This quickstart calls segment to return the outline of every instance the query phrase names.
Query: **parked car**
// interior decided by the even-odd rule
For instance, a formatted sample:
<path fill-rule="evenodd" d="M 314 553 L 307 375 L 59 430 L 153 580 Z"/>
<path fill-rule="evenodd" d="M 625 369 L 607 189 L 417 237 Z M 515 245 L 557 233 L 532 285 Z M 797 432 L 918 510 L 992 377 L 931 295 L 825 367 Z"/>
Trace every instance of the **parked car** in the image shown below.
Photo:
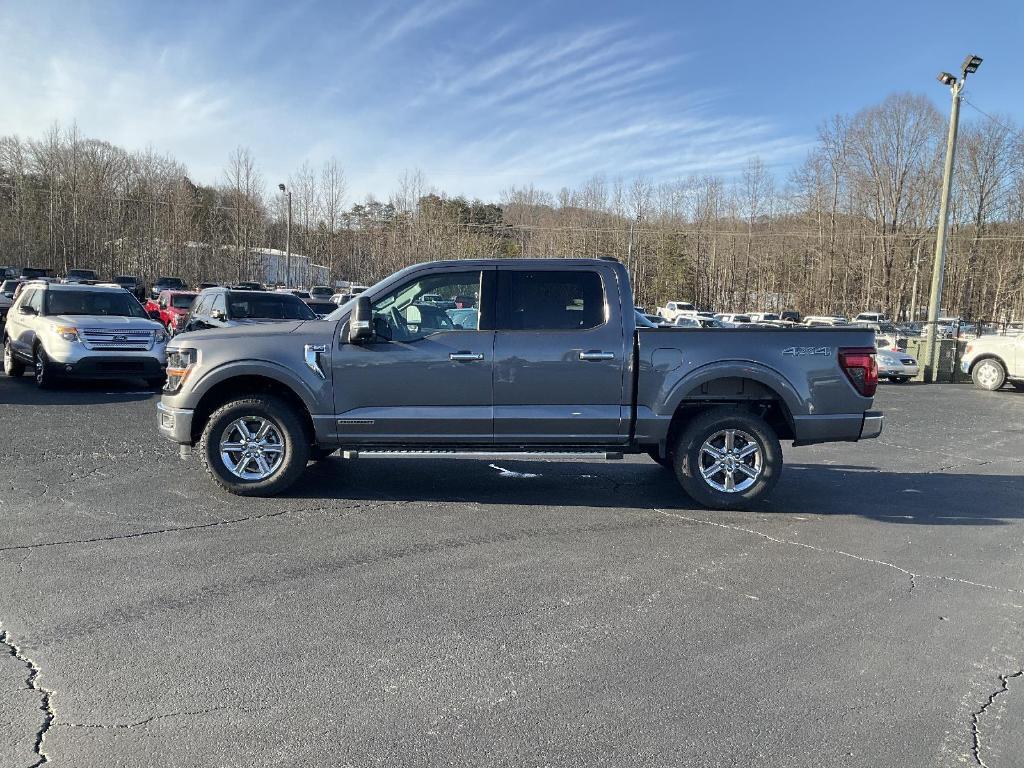
<path fill-rule="evenodd" d="M 337 309 L 337 305 L 329 301 L 320 301 L 312 299 L 305 302 L 308 307 L 320 318 L 325 317 L 332 312 Z"/>
<path fill-rule="evenodd" d="M 829 327 L 846 326 L 847 322 L 845 318 L 837 316 L 808 316 L 804 318 L 803 323 L 805 326 L 818 327 Z"/>
<path fill-rule="evenodd" d="M 159 320 L 171 335 L 179 331 L 181 325 L 188 314 L 193 302 L 198 294 L 190 291 L 162 291 L 156 300 L 149 299 L 144 306 L 148 314 L 155 311 Z"/>
<path fill-rule="evenodd" d="M 145 283 L 139 277 L 128 275 L 120 275 L 113 277 L 111 282 L 115 283 L 132 293 L 140 302 L 145 302 L 147 298 Z"/>
<path fill-rule="evenodd" d="M 282 288 L 278 287 L 275 292 L 280 293 L 284 293 L 293 295 L 304 301 L 311 299 L 309 292 L 301 289 Z"/>
<path fill-rule="evenodd" d="M 92 269 L 74 268 L 68 270 L 62 281 L 64 284 L 87 284 L 91 285 L 97 283 L 99 280 L 97 273 Z"/>
<path fill-rule="evenodd" d="M 698 318 L 694 316 L 678 315 L 672 325 L 678 328 L 682 327 L 691 328 L 699 328 L 703 327 L 701 322 Z"/>
<path fill-rule="evenodd" d="M 690 497 L 712 508 L 744 508 L 769 493 L 782 469 L 781 439 L 803 444 L 871 438 L 881 434 L 883 415 L 870 409 L 878 378 L 871 332 L 860 329 L 758 329 L 733 332 L 637 328 L 628 272 L 620 262 L 603 259 L 490 259 L 435 262 L 408 267 L 379 283 L 322 321 L 276 327 L 250 326 L 174 337 L 168 356 L 168 383 L 158 407 L 157 424 L 162 434 L 187 449 L 195 445 L 212 480 L 236 495 L 266 495 L 284 491 L 298 480 L 310 459 L 323 459 L 338 448 L 388 450 L 586 451 L 644 453 L 673 471 Z M 482 322 L 479 330 L 457 329 L 448 314 L 421 300 L 427 294 L 455 295 L 476 290 Z"/>
<path fill-rule="evenodd" d="M 319 285 L 321 286 L 311 286 L 309 292 L 311 298 L 316 301 L 329 301 L 334 292 L 333 289 L 328 286 Z"/>
<path fill-rule="evenodd" d="M 693 303 L 680 301 L 668 301 L 664 307 L 658 307 L 655 313 L 665 318 L 668 322 L 673 323 L 679 314 L 692 314 L 696 312 L 696 308 Z"/>
<path fill-rule="evenodd" d="M 219 283 L 211 282 L 200 282 L 196 289 L 197 292 L 210 288 L 219 287 L 220 285 Z"/>
<path fill-rule="evenodd" d="M 781 320 L 780 314 L 768 312 L 764 312 L 762 313 L 753 313 L 749 314 L 751 322 L 759 323 L 764 322 L 773 322 Z"/>
<path fill-rule="evenodd" d="M 976 387 L 991 391 L 998 390 L 1008 382 L 1017 390 L 1024 390 L 1024 336 L 985 336 L 972 340 L 967 344 L 960 364 L 962 372 L 971 376 Z"/>
<path fill-rule="evenodd" d="M 243 281 L 231 286 L 233 289 L 240 290 L 244 290 L 261 291 L 265 290 L 265 287 L 262 283 L 253 281 Z M 205 287 L 216 287 L 216 284 L 205 284 Z"/>
<path fill-rule="evenodd" d="M 168 334 L 159 323 L 149 318 L 140 303 L 124 289 L 82 285 L 70 285 L 29 282 L 10 311 L 3 335 L 5 374 L 20 377 L 28 366 L 32 369 L 38 386 L 45 389 L 59 377 L 96 378 L 144 378 L 150 387 L 162 383 Z"/>
<path fill-rule="evenodd" d="M 20 271 L 19 277 L 24 280 L 29 280 L 52 277 L 52 270 L 48 268 L 25 266 Z"/>
<path fill-rule="evenodd" d="M 243 291 L 222 287 L 203 290 L 195 298 L 186 319 L 181 322 L 180 334 L 219 328 L 225 329 L 241 325 L 279 321 L 316 320 L 317 316 L 303 301 L 289 292 Z"/>
<path fill-rule="evenodd" d="M 18 278 L 14 278 L 12 279 L 7 279 L 0 283 L 0 294 L 12 300 L 13 301 L 17 288 L 25 280 Z"/>
<path fill-rule="evenodd" d="M 878 324 L 885 323 L 890 323 L 888 316 L 884 313 L 878 312 L 862 312 L 855 317 L 852 322 L 857 323 L 861 322 Z"/>
<path fill-rule="evenodd" d="M 0 282 L 17 278 L 20 272 L 19 268 L 11 266 L 2 266 L 0 269 Z"/>
<path fill-rule="evenodd" d="M 175 291 L 184 291 L 188 290 L 188 286 L 184 281 L 177 277 L 160 276 L 153 284 L 150 289 L 149 298 L 156 299 L 162 291 L 168 290 Z"/>
<path fill-rule="evenodd" d="M 7 314 L 13 304 L 13 289 L 10 294 L 5 291 L 0 292 L 0 326 L 2 326 L 6 321 Z M 5 281 L 4 284 L 5 286 L 8 281 Z"/>
<path fill-rule="evenodd" d="M 910 354 L 898 348 L 877 346 L 876 358 L 878 365 L 878 374 L 880 379 L 884 378 L 899 383 L 904 383 L 917 376 L 919 372 L 918 361 Z"/>
<path fill-rule="evenodd" d="M 715 315 L 715 319 L 719 321 L 724 327 L 737 327 L 750 324 L 752 321 L 750 315 L 735 313 L 727 313 Z"/>
<path fill-rule="evenodd" d="M 788 322 L 797 323 L 801 323 L 801 313 L 794 310 L 785 310 L 780 313 L 780 320 Z"/>

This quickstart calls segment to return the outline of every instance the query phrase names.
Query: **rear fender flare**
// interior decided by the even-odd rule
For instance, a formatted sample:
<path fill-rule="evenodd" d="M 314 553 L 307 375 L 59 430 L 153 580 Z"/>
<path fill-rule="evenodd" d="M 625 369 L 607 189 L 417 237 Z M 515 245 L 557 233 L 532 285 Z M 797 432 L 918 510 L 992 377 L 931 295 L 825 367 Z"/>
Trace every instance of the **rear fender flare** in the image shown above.
<path fill-rule="evenodd" d="M 705 384 L 719 379 L 730 378 L 750 379 L 762 385 L 774 393 L 781 400 L 790 416 L 804 415 L 810 413 L 810 398 L 800 392 L 779 372 L 761 364 L 747 361 L 717 361 L 693 370 L 680 379 L 671 389 L 659 411 L 662 415 L 671 416 L 677 410 L 689 393 Z"/>

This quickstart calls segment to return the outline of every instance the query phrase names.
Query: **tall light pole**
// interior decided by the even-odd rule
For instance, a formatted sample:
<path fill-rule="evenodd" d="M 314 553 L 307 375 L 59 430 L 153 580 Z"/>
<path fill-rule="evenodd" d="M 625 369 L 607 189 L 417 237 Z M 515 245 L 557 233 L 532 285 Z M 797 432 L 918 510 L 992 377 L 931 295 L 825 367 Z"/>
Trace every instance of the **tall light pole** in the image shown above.
<path fill-rule="evenodd" d="M 937 353 L 938 315 L 942 298 L 949 212 L 949 203 L 957 137 L 961 95 L 968 74 L 975 73 L 982 62 L 981 58 L 975 55 L 968 55 L 961 66 L 961 76 L 959 80 L 952 74 L 945 72 L 940 73 L 937 78 L 939 82 L 950 87 L 952 100 L 940 204 L 927 323 L 928 339 L 926 351 L 926 381 L 935 382 L 937 378 L 938 357 Z"/>
<path fill-rule="evenodd" d="M 285 288 L 291 288 L 291 273 L 290 269 L 291 263 L 290 235 L 291 231 L 292 215 L 292 195 L 291 191 L 286 189 L 286 186 L 283 182 L 278 185 L 281 191 L 285 193 L 287 200 L 286 239 Z"/>

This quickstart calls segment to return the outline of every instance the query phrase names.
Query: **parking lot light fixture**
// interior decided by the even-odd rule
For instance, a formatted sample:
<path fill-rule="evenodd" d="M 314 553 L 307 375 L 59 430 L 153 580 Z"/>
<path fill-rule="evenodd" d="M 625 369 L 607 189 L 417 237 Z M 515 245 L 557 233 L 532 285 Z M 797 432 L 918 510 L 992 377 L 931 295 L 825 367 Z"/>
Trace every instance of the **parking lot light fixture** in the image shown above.
<path fill-rule="evenodd" d="M 938 77 L 939 82 L 950 88 L 952 99 L 938 221 L 927 322 L 928 337 L 924 361 L 926 382 L 937 381 L 938 347 L 936 341 L 938 333 L 937 324 L 943 289 L 944 267 L 946 252 L 946 240 L 949 218 L 949 203 L 958 129 L 961 94 L 968 75 L 977 71 L 983 59 L 975 55 L 968 55 L 962 64 L 960 80 L 948 72 L 941 72 Z"/>

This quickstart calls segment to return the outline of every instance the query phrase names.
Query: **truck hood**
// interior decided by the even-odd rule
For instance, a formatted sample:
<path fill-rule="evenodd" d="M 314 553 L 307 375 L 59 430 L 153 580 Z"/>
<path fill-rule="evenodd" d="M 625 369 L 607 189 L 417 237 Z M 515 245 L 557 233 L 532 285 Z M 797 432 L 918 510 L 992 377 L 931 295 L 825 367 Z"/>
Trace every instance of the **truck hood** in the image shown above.
<path fill-rule="evenodd" d="M 162 328 L 161 324 L 153 320 L 135 317 L 96 315 L 64 315 L 47 317 L 62 325 L 71 325 L 84 328 L 137 328 L 151 330 L 156 330 Z"/>
<path fill-rule="evenodd" d="M 303 325 L 305 321 L 267 321 L 250 320 L 238 322 L 237 326 L 226 328 L 208 329 L 180 334 L 175 336 L 173 340 L 173 348 L 193 343 L 201 343 L 206 340 L 210 341 L 235 339 L 240 340 L 288 335 Z"/>

